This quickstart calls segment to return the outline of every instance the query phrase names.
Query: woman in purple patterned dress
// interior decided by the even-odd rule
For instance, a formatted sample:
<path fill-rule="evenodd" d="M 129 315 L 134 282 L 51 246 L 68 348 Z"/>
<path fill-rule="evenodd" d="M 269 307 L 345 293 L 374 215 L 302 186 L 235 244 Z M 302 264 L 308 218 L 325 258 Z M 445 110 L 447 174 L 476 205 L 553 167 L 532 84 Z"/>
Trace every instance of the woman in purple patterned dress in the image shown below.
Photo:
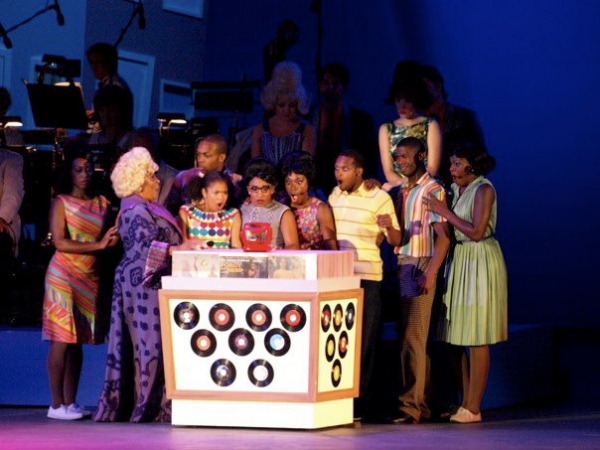
<path fill-rule="evenodd" d="M 169 251 L 182 242 L 181 231 L 172 215 L 155 201 L 159 192 L 160 183 L 156 175 L 158 168 L 145 148 L 135 147 L 121 157 L 112 172 L 111 179 L 116 194 L 122 199 L 118 225 L 124 249 L 124 255 L 115 272 L 107 362 L 105 380 L 94 419 L 98 421 L 167 422 L 171 420 L 171 402 L 166 398 L 158 298 L 161 275 L 167 275 L 170 268 L 168 261 Z M 148 264 L 149 252 L 153 257 L 149 262 L 156 262 L 155 254 L 163 256 L 163 264 Z"/>
<path fill-rule="evenodd" d="M 279 169 L 288 197 L 287 203 L 291 208 L 295 216 L 298 232 L 300 249 L 307 250 L 338 250 L 334 218 L 329 206 L 309 193 L 309 188 L 314 182 L 316 171 L 312 155 L 305 152 L 293 152 L 284 156 L 280 163 Z"/>

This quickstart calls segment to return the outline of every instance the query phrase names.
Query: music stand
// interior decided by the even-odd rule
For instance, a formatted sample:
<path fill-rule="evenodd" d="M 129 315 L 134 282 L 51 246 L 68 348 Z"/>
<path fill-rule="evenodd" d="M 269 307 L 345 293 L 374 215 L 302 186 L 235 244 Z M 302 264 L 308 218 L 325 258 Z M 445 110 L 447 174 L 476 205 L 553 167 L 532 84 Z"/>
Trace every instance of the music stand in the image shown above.
<path fill-rule="evenodd" d="M 66 85 L 26 84 L 30 103 L 36 127 L 79 129 L 85 129 L 89 126 L 81 88 L 70 83 Z"/>

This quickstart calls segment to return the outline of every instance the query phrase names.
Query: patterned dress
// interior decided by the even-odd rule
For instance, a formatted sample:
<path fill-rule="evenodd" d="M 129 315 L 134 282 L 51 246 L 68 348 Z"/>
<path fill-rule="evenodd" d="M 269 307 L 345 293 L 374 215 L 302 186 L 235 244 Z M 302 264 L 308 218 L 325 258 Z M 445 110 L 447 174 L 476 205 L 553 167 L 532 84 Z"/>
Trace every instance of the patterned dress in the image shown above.
<path fill-rule="evenodd" d="M 177 245 L 181 243 L 181 233 L 175 220 L 165 208 L 156 203 L 150 203 L 137 196 L 122 198 L 119 231 L 124 249 L 124 255 L 115 272 L 106 373 L 103 387 L 94 419 L 98 421 L 118 421 L 145 422 L 153 421 L 168 422 L 171 417 L 171 402 L 166 398 L 158 298 L 159 283 L 149 286 L 144 281 L 144 272 L 151 247 L 157 242 L 165 245 Z"/>
<path fill-rule="evenodd" d="M 188 239 L 208 242 L 213 241 L 213 248 L 231 248 L 231 232 L 235 217 L 239 214 L 239 210 L 234 208 L 230 208 L 217 212 L 205 212 L 190 205 L 183 205 L 180 209 L 185 215 L 184 233 Z"/>
<path fill-rule="evenodd" d="M 283 214 L 291 208 L 274 200 L 264 207 L 258 207 L 249 202 L 243 204 L 241 208 L 242 218 L 242 225 L 249 222 L 265 222 L 270 224 L 273 232 L 272 236 L 271 247 L 274 248 L 283 248 L 285 244 L 280 224 Z"/>
<path fill-rule="evenodd" d="M 105 329 L 98 320 L 98 296 L 100 279 L 94 254 L 66 253 L 56 250 L 46 271 L 42 335 L 43 339 L 58 342 L 96 344 L 105 342 Z M 80 242 L 97 242 L 101 237 L 108 211 L 108 200 L 102 196 L 86 200 L 66 195 L 58 195 L 57 200 L 63 203 L 68 234 L 72 240 Z"/>
<path fill-rule="evenodd" d="M 425 120 L 409 126 L 398 126 L 391 122 L 386 124 L 390 143 L 390 156 L 393 162 L 393 166 L 395 171 L 398 175 L 402 176 L 400 169 L 393 155 L 397 144 L 403 139 L 407 137 L 415 137 L 421 139 L 427 147 L 427 137 L 429 126 L 431 119 L 427 117 Z M 427 167 L 427 158 L 424 161 L 424 166 Z"/>
<path fill-rule="evenodd" d="M 499 245 L 494 236 L 497 218 L 497 204 L 494 202 L 489 223 L 483 239 L 478 242 L 473 241 L 455 228 L 456 244 L 450 266 L 447 290 L 443 297 L 445 313 L 441 318 L 442 323 L 439 332 L 439 339 L 457 345 L 476 346 L 496 343 L 507 340 L 507 273 L 504 259 Z M 455 184 L 451 185 L 454 192 L 453 211 L 457 216 L 469 222 L 473 221 L 473 210 L 476 192 L 479 186 L 487 184 L 493 187 L 489 180 L 481 176 L 467 186 L 463 193 L 459 197 L 459 187 Z"/>
<path fill-rule="evenodd" d="M 302 151 L 303 135 L 306 124 L 306 122 L 302 121 L 296 130 L 290 135 L 282 137 L 273 136 L 270 132 L 268 119 L 263 122 L 263 133 L 261 141 L 262 155 L 267 161 L 276 166 L 285 154 L 295 151 Z"/>
<path fill-rule="evenodd" d="M 296 220 L 299 239 L 300 249 L 305 250 L 318 250 L 323 248 L 323 235 L 318 222 L 318 208 L 323 202 L 315 197 L 311 197 L 309 203 L 306 207 L 299 209 L 293 209 Z"/>

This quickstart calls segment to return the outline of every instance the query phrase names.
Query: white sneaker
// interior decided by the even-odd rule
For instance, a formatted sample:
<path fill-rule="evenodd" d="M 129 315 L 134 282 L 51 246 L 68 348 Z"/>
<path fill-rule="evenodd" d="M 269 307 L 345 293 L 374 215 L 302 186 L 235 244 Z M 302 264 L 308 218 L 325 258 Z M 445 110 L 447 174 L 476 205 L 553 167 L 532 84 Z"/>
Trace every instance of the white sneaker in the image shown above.
<path fill-rule="evenodd" d="M 83 414 L 70 410 L 67 406 L 62 405 L 57 408 L 53 408 L 50 406 L 48 410 L 47 417 L 52 419 L 65 420 L 77 420 L 82 418 Z"/>
<path fill-rule="evenodd" d="M 466 408 L 460 407 L 456 413 L 450 417 L 450 422 L 457 423 L 477 423 L 482 421 L 481 412 L 474 414 Z"/>
<path fill-rule="evenodd" d="M 67 407 L 68 411 L 69 411 L 81 414 L 84 418 L 92 415 L 93 414 L 82 406 L 76 403 L 72 403 Z"/>

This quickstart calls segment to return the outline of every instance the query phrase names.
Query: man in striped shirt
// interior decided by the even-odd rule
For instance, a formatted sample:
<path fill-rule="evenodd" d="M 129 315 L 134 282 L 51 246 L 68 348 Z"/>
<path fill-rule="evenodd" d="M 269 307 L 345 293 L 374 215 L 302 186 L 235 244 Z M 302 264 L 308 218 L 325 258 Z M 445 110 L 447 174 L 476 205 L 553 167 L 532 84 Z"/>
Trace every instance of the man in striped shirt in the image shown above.
<path fill-rule="evenodd" d="M 399 411 L 391 420 L 395 423 L 418 423 L 421 418 L 430 418 L 431 414 L 425 402 L 424 394 L 426 378 L 426 347 L 438 271 L 443 262 L 450 244 L 450 233 L 446 219 L 428 210 L 423 203 L 424 197 L 433 196 L 440 200 L 445 200 L 445 192 L 442 186 L 426 172 L 424 162 L 427 152 L 424 142 L 416 137 L 409 137 L 401 140 L 395 149 L 394 157 L 402 173 L 408 179 L 402 184 L 398 199 L 398 210 L 402 233 L 402 242 L 396 250 L 398 257 L 398 278 L 400 290 L 400 306 L 397 326 L 400 345 L 400 384 Z"/>
<path fill-rule="evenodd" d="M 375 348 L 379 331 L 381 307 L 380 288 L 383 275 L 382 260 L 380 254 L 379 246 L 385 238 L 393 247 L 400 243 L 401 236 L 398 222 L 394 209 L 393 201 L 387 193 L 378 187 L 367 189 L 363 181 L 364 159 L 361 154 L 353 150 L 345 150 L 340 153 L 335 162 L 335 176 L 337 184 L 329 197 L 329 203 L 332 208 L 335 221 L 339 250 L 352 250 L 354 254 L 354 274 L 361 277 L 361 286 L 364 291 L 362 334 L 360 397 L 355 400 L 354 411 L 355 419 L 361 418 L 367 408 L 367 403 L 371 394 L 371 383 L 375 359 Z"/>

